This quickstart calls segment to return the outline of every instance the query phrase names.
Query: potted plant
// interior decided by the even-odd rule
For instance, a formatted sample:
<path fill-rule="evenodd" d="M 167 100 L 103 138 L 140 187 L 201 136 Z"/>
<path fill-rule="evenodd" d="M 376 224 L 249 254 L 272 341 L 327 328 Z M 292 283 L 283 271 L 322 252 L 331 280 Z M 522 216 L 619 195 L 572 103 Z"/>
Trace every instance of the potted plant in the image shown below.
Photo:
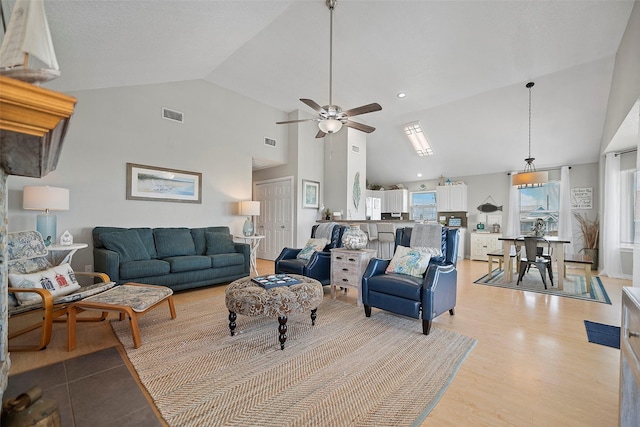
<path fill-rule="evenodd" d="M 331 212 L 328 208 L 324 210 L 323 215 L 325 220 L 330 220 L 331 218 Z"/>
<path fill-rule="evenodd" d="M 596 270 L 598 265 L 598 253 L 599 231 L 599 220 L 597 214 L 594 220 L 589 220 L 586 214 L 582 215 L 578 213 L 573 213 L 580 226 L 583 239 L 583 250 L 586 255 L 590 256 L 593 262 L 592 265 L 592 270 Z"/>

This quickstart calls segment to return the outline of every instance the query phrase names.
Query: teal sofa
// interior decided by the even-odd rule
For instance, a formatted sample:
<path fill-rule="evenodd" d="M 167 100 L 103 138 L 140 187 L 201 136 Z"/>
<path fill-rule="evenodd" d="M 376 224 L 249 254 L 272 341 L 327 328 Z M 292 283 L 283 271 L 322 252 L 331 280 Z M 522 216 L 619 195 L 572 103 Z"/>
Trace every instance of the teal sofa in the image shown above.
<path fill-rule="evenodd" d="M 99 226 L 92 230 L 93 244 L 94 270 L 108 274 L 110 279 L 118 283 L 134 282 L 166 286 L 175 291 L 229 282 L 250 275 L 250 248 L 248 244 L 234 242 L 229 228 L 225 226 L 197 228 L 124 228 Z"/>

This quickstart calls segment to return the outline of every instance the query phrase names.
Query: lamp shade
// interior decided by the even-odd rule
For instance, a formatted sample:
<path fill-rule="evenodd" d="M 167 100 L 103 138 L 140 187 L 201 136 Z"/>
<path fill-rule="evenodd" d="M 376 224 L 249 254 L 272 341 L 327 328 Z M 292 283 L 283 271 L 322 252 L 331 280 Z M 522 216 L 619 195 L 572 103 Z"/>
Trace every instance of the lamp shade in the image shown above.
<path fill-rule="evenodd" d="M 44 211 L 51 210 L 69 210 L 69 189 L 57 187 L 43 186 L 25 186 L 23 189 L 23 209 L 30 210 L 40 210 Z"/>
<path fill-rule="evenodd" d="M 526 172 L 514 174 L 512 177 L 512 185 L 521 188 L 533 187 L 537 187 L 548 182 L 548 171 L 532 171 L 530 172 Z"/>
<path fill-rule="evenodd" d="M 239 211 L 240 215 L 247 216 L 255 216 L 260 215 L 260 201 L 241 201 L 239 207 Z"/>
<path fill-rule="evenodd" d="M 342 122 L 338 120 L 334 119 L 326 119 L 328 120 L 323 120 L 317 123 L 320 130 L 328 134 L 335 133 L 333 132 L 338 132 L 342 127 Z"/>

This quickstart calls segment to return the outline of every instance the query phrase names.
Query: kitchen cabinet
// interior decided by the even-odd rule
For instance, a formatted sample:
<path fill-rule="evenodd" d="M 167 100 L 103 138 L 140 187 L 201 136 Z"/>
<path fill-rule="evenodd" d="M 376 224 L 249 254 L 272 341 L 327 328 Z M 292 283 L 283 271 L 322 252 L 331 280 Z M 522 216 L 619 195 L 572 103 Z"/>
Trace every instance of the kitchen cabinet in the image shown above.
<path fill-rule="evenodd" d="M 463 211 L 467 211 L 467 184 L 458 184 L 454 185 L 437 186 L 437 212 Z"/>
<path fill-rule="evenodd" d="M 380 191 L 382 198 L 382 212 L 401 213 L 409 213 L 408 204 L 408 189 L 398 189 L 396 190 L 390 190 Z"/>
<path fill-rule="evenodd" d="M 487 253 L 502 249 L 502 243 L 498 239 L 503 236 L 499 233 L 482 233 L 472 232 L 470 240 L 470 260 L 477 260 L 488 261 Z"/>

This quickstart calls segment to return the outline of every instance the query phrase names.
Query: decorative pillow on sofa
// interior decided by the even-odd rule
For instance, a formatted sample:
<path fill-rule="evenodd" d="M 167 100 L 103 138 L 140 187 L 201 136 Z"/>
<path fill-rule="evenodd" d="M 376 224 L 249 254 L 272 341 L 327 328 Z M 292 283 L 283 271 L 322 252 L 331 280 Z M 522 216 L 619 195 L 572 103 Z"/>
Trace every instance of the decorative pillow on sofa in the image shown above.
<path fill-rule="evenodd" d="M 66 263 L 39 272 L 28 274 L 9 274 L 10 287 L 33 289 L 39 288 L 49 290 L 54 298 L 70 294 L 81 288 L 70 265 Z M 26 305 L 38 303 L 42 301 L 39 295 L 34 293 L 28 293 L 16 292 L 15 295 L 20 305 Z"/>
<path fill-rule="evenodd" d="M 132 230 L 128 230 L 126 231 L 104 233 L 100 234 L 100 239 L 106 248 L 119 254 L 121 263 L 124 262 L 147 260 L 151 259 L 149 254 L 137 231 Z"/>
<path fill-rule="evenodd" d="M 395 253 L 386 270 L 385 273 L 392 273 L 403 274 L 418 277 L 422 277 L 427 269 L 430 259 L 434 251 L 428 248 L 421 247 L 413 248 L 402 246 L 397 246 Z"/>
<path fill-rule="evenodd" d="M 228 253 L 236 253 L 234 242 L 231 234 L 224 233 L 210 232 L 205 232 L 206 244 L 206 255 L 210 255 Z"/>
<path fill-rule="evenodd" d="M 317 251 L 322 251 L 328 243 L 328 240 L 324 238 L 310 238 L 304 248 L 298 253 L 297 258 L 300 259 L 309 260 L 313 253 Z"/>
<path fill-rule="evenodd" d="M 173 256 L 196 255 L 195 244 L 189 228 L 158 228 L 154 230 L 154 235 L 157 253 L 158 258 L 164 258 Z"/>

